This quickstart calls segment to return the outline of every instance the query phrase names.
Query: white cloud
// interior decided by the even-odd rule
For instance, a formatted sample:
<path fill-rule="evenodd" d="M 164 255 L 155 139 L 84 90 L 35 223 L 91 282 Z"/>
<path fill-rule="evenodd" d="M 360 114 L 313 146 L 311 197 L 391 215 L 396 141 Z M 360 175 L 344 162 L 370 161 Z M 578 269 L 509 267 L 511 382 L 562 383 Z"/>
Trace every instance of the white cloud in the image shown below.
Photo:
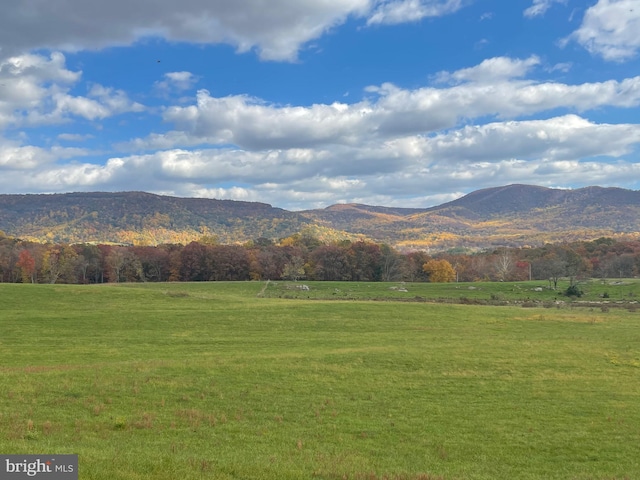
<path fill-rule="evenodd" d="M 178 72 L 170 72 L 164 74 L 164 79 L 155 83 L 154 86 L 159 92 L 166 94 L 172 91 L 183 92 L 192 88 L 197 82 L 199 79 L 190 72 L 184 71 L 180 71 Z"/>
<path fill-rule="evenodd" d="M 144 110 L 143 106 L 136 102 L 132 102 L 124 91 L 110 88 L 95 84 L 90 90 L 87 97 L 72 96 L 66 93 L 60 92 L 53 93 L 52 99 L 56 107 L 52 113 L 52 117 L 65 117 L 69 115 L 73 115 L 90 120 L 102 119 L 127 112 L 140 112 Z"/>
<path fill-rule="evenodd" d="M 409 90 L 386 84 L 366 89 L 370 98 L 354 103 L 317 104 L 309 106 L 285 106 L 270 104 L 262 100 L 245 96 L 214 97 L 206 90 L 198 91 L 195 105 L 168 107 L 162 117 L 175 128 L 167 133 L 157 133 L 119 146 L 124 150 L 140 151 L 204 145 L 235 146 L 242 150 L 259 151 L 268 149 L 319 148 L 334 145 L 350 146 L 367 145 L 410 135 L 433 133 L 481 118 L 514 119 L 558 109 L 581 112 L 604 107 L 630 108 L 640 106 L 640 77 L 574 85 L 552 82 L 537 82 L 521 78 L 541 61 L 533 56 L 524 60 L 510 59 L 502 57 L 486 60 L 477 66 L 450 73 L 440 73 L 437 79 L 463 83 L 443 88 L 427 87 Z"/>
<path fill-rule="evenodd" d="M 380 97 L 375 106 L 374 115 L 379 122 L 378 130 L 385 132 L 426 132 L 455 126 L 461 119 L 471 119 L 487 116 L 493 116 L 506 119 L 526 115 L 539 114 L 553 109 L 564 108 L 580 111 L 585 111 L 604 106 L 631 107 L 640 105 L 640 77 L 633 77 L 620 82 L 612 81 L 574 85 L 550 82 L 514 81 L 497 82 L 493 84 L 475 83 L 464 84 L 444 89 L 438 89 L 429 87 L 412 90 L 405 90 L 386 84 L 373 90 L 379 93 Z"/>
<path fill-rule="evenodd" d="M 71 51 L 130 45 L 146 37 L 157 37 L 169 40 L 203 44 L 232 44 L 240 53 L 255 49 L 263 60 L 291 61 L 296 59 L 301 47 L 351 18 L 367 19 L 370 24 L 411 22 L 426 17 L 440 16 L 455 12 L 462 6 L 464 0 L 271 0 L 267 2 L 260 0 L 214 1 L 204 0 L 114 0 L 107 2 L 100 0 L 69 0 L 62 2 L 47 0 L 5 1 L 0 18 L 0 57 L 13 56 L 37 49 L 48 49 Z"/>
<path fill-rule="evenodd" d="M 420 147 L 414 154 L 434 162 L 447 161 L 456 164 L 463 162 L 496 162 L 513 159 L 528 160 L 557 161 L 585 159 L 599 156 L 620 157 L 633 151 L 634 147 L 640 144 L 640 125 L 632 124 L 596 124 L 574 114 L 543 120 L 535 120 L 516 122 L 492 123 L 479 126 L 468 126 L 453 132 L 423 139 Z"/>
<path fill-rule="evenodd" d="M 76 148 L 65 148 L 57 146 L 49 148 L 44 148 L 27 145 L 23 145 L 17 142 L 0 138 L 0 170 L 4 175 L 8 171 L 27 171 L 42 168 L 46 168 L 61 159 L 77 158 L 88 154 L 88 150 Z"/>
<path fill-rule="evenodd" d="M 382 0 L 367 21 L 368 24 L 397 24 L 411 22 L 415 22 L 428 17 L 437 17 L 453 13 L 459 10 L 463 5 L 462 0 Z"/>
<path fill-rule="evenodd" d="M 55 51 L 48 57 L 41 55 L 29 54 L 13 57 L 0 61 L 0 130 L 10 126 L 53 124 L 63 122 L 71 116 L 76 116 L 91 120 L 104 118 L 131 111 L 142 111 L 144 107 L 128 98 L 125 92 L 104 87 L 100 85 L 93 85 L 86 97 L 70 95 L 70 90 L 81 80 L 82 72 L 71 71 L 66 68 L 64 55 Z"/>
<path fill-rule="evenodd" d="M 297 148 L 251 151 L 229 148 L 186 150 L 174 149 L 110 159 L 104 166 L 78 163 L 59 166 L 49 159 L 32 172 L 22 172 L 21 187 L 37 191 L 98 190 L 142 190 L 186 196 L 202 196 L 254 201 L 265 201 L 284 208 L 296 209 L 323 206 L 340 201 L 403 206 L 428 206 L 429 197 L 436 204 L 436 196 L 503 183 L 533 183 L 543 185 L 562 185 L 570 178 L 573 185 L 608 184 L 632 184 L 640 172 L 640 165 L 632 160 L 640 144 L 640 124 L 599 124 L 575 115 L 565 115 L 544 120 L 496 122 L 485 125 L 467 126 L 433 136 L 414 135 L 360 145 L 327 145 L 323 148 Z M 0 188 L 10 192 L 17 164 L 6 168 L 0 178 Z"/>
<path fill-rule="evenodd" d="M 304 147 L 328 143 L 352 143 L 362 138 L 358 127 L 371 109 L 365 102 L 351 106 L 337 102 L 330 105 L 313 105 L 309 107 L 287 106 L 281 107 L 267 104 L 261 100 L 245 96 L 232 96 L 220 98 L 212 97 L 208 91 L 202 90 L 198 92 L 196 105 L 185 107 L 170 107 L 164 114 L 164 120 L 175 124 L 192 140 L 191 144 L 205 143 L 214 144 L 232 144 L 252 149 Z"/>
<path fill-rule="evenodd" d="M 600 0 L 585 12 L 582 24 L 579 29 L 572 33 L 563 43 L 565 44 L 570 40 L 576 41 L 593 54 L 598 55 L 609 61 L 624 61 L 636 56 L 640 47 L 640 6 L 637 0 Z"/>
<path fill-rule="evenodd" d="M 31 170 L 51 161 L 52 155 L 44 155 L 41 149 L 31 146 L 22 146 L 2 145 L 0 148 L 0 172 L 6 169 L 17 170 Z"/>
<path fill-rule="evenodd" d="M 231 2 L 200 0 L 114 0 L 107 2 L 100 0 L 69 0 L 61 3 L 48 0 L 30 0 L 26 2 L 5 2 L 0 19 L 0 56 L 11 56 L 35 49 L 44 48 L 72 51 L 129 45 L 142 38 L 152 36 L 164 38 L 171 41 L 182 41 L 205 44 L 224 43 L 234 45 L 240 53 L 256 48 L 261 58 L 268 60 L 293 60 L 302 45 L 321 36 L 331 28 L 344 22 L 349 16 L 366 17 L 377 4 L 374 0 L 272 0 L 266 3 L 261 0 L 239 0 Z"/>
<path fill-rule="evenodd" d="M 0 130 L 10 124 L 17 123 L 27 115 L 36 116 L 39 109 L 43 109 L 48 99 L 54 92 L 67 90 L 80 79 L 81 73 L 66 70 L 64 56 L 58 53 L 54 53 L 49 57 L 31 54 L 12 57 L 0 62 L 0 112 Z"/>
<path fill-rule="evenodd" d="M 93 84 L 90 89 L 87 95 L 90 98 L 94 99 L 107 109 L 105 116 L 112 116 L 127 112 L 140 112 L 144 110 L 144 106 L 136 102 L 131 101 L 123 90 L 115 89 L 110 87 L 106 87 L 99 84 Z"/>
<path fill-rule="evenodd" d="M 446 72 L 441 72 L 436 76 L 436 80 L 442 82 L 452 82 L 457 83 L 466 81 L 470 81 L 480 83 L 496 83 L 505 80 L 522 77 L 531 71 L 532 68 L 540 64 L 540 59 L 534 55 L 524 60 L 505 57 L 496 57 L 485 60 L 478 65 L 473 67 L 462 69 L 452 73 Z"/>
<path fill-rule="evenodd" d="M 533 0 L 532 6 L 526 9 L 522 14 L 526 17 L 531 18 L 539 16 L 543 16 L 551 6 L 555 3 L 559 3 L 566 4 L 568 0 Z"/>

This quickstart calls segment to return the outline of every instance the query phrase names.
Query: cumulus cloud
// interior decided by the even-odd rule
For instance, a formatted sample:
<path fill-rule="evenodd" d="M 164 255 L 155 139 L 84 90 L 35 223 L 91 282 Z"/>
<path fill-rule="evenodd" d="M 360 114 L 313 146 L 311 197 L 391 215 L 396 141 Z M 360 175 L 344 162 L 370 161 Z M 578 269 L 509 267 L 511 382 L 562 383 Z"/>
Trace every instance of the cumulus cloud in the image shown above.
<path fill-rule="evenodd" d="M 172 40 L 200 43 L 231 43 L 243 52 L 258 45 L 263 58 L 278 59 L 292 59 L 300 45 L 324 32 L 328 28 L 348 15 L 367 8 L 368 0 L 329 0 L 324 2 L 292 0 L 273 0 L 266 9 L 263 2 L 256 0 L 241 0 L 234 2 L 212 2 L 204 0 L 185 0 L 178 3 L 170 0 L 115 0 L 108 2 L 97 0 L 71 0 L 62 4 L 43 0 L 29 0 L 25 2 L 10 2 L 4 6 L 0 24 L 0 45 L 10 54 L 43 47 L 73 51 L 89 48 L 101 48 L 113 45 L 128 45 L 145 36 L 157 36 Z"/>
<path fill-rule="evenodd" d="M 112 116 L 128 112 L 140 112 L 144 110 L 144 106 L 136 102 L 132 102 L 124 91 L 105 87 L 101 85 L 95 84 L 91 88 L 86 97 L 74 96 L 61 92 L 57 92 L 53 93 L 51 98 L 56 106 L 52 113 L 51 117 L 65 117 L 68 115 L 72 115 L 84 118 L 90 120 L 103 119 Z"/>
<path fill-rule="evenodd" d="M 633 77 L 620 82 L 616 81 L 570 85 L 555 82 L 511 81 L 489 83 L 473 82 L 442 89 L 428 87 L 411 90 L 402 89 L 389 84 L 369 89 L 379 95 L 375 108 L 371 116 L 379 122 L 377 128 L 379 132 L 397 133 L 402 132 L 427 132 L 439 129 L 453 127 L 462 120 L 488 116 L 493 116 L 505 119 L 545 112 L 557 108 L 566 108 L 579 111 L 585 111 L 603 106 L 632 107 L 640 104 L 640 77 Z"/>
<path fill-rule="evenodd" d="M 436 133 L 479 118 L 491 117 L 505 120 L 562 109 L 578 113 L 609 106 L 628 108 L 640 106 L 640 77 L 574 85 L 554 82 L 531 81 L 523 77 L 541 62 L 536 56 L 522 60 L 500 57 L 486 60 L 477 66 L 449 73 L 439 73 L 437 80 L 454 82 L 452 86 L 437 88 L 431 86 L 410 90 L 387 84 L 367 88 L 368 98 L 356 103 L 317 104 L 308 106 L 286 106 L 271 104 L 261 99 L 240 95 L 214 98 L 206 89 L 198 92 L 195 105 L 167 107 L 162 117 L 175 128 L 165 133 L 156 133 L 121 145 L 121 149 L 139 151 L 205 145 L 232 146 L 249 151 L 297 148 L 322 148 L 333 145 L 364 146 L 410 135 Z"/>
<path fill-rule="evenodd" d="M 422 139 L 421 144 L 414 155 L 434 161 L 446 161 L 457 164 L 461 162 L 497 162 L 510 159 L 554 161 L 573 160 L 602 156 L 619 157 L 632 152 L 634 147 L 640 143 L 640 125 L 632 124 L 596 124 L 576 115 L 568 115 L 544 120 L 517 121 L 494 123 L 476 126 L 468 126 L 452 132 Z"/>
<path fill-rule="evenodd" d="M 591 53 L 610 61 L 624 61 L 636 56 L 640 47 L 640 7 L 637 0 L 600 0 L 586 11 L 580 28 L 571 34 L 563 43 L 565 44 L 571 40 L 578 42 Z"/>
<path fill-rule="evenodd" d="M 39 125 L 61 123 L 71 115 L 91 120 L 102 119 L 126 112 L 141 111 L 145 108 L 141 105 L 130 100 L 125 92 L 98 85 L 93 85 L 86 96 L 78 96 L 68 93 L 80 80 L 83 72 L 67 70 L 65 56 L 58 52 L 53 52 L 50 56 L 27 54 L 0 60 L 0 120 L 0 130 L 9 126 Z"/>
<path fill-rule="evenodd" d="M 285 208 L 296 209 L 347 201 L 375 204 L 425 206 L 436 203 L 436 196 L 430 202 L 423 192 L 428 191 L 434 195 L 493 185 L 500 179 L 516 182 L 555 185 L 565 183 L 568 175 L 574 184 L 590 185 L 615 181 L 625 184 L 638 176 L 640 165 L 624 157 L 636 151 L 640 143 L 640 124 L 599 124 L 571 114 L 543 120 L 495 122 L 484 125 L 469 125 L 433 136 L 413 135 L 359 145 L 326 145 L 322 148 L 297 148 L 251 151 L 235 148 L 219 148 L 188 150 L 172 149 L 145 154 L 111 158 L 105 165 L 77 164 L 58 165 L 51 162 L 40 164 L 38 170 L 26 174 L 27 184 L 38 191 L 139 189 L 179 195 L 266 201 Z M 5 166 L 7 174 L 1 176 L 0 187 L 11 191 L 12 169 Z"/>
<path fill-rule="evenodd" d="M 47 168 L 48 165 L 54 164 L 57 160 L 64 159 L 75 158 L 87 155 L 88 151 L 84 149 L 74 148 L 67 148 L 56 146 L 49 148 L 44 148 L 28 145 L 22 145 L 21 143 L 0 138 L 0 170 L 4 175 L 8 171 L 25 171 L 34 170 L 40 168 Z"/>
<path fill-rule="evenodd" d="M 80 79 L 81 73 L 66 69 L 64 55 L 54 52 L 49 58 L 41 55 L 28 54 L 9 58 L 0 62 L 0 82 L 2 86 L 0 90 L 0 129 L 33 112 L 32 116 L 38 116 L 37 112 L 54 92 L 67 90 Z"/>
<path fill-rule="evenodd" d="M 302 147 L 328 143 L 349 143 L 360 140 L 361 136 L 358 126 L 371 110 L 365 102 L 352 106 L 341 103 L 334 103 L 330 105 L 313 105 L 309 107 L 293 106 L 275 106 L 247 96 L 212 97 L 207 90 L 198 91 L 196 106 L 168 108 L 164 115 L 165 121 L 173 123 L 190 136 L 197 138 L 203 143 L 238 145 L 249 149 Z"/>
<path fill-rule="evenodd" d="M 0 56 L 5 58 L 37 49 L 72 51 L 129 45 L 146 37 L 157 37 L 169 40 L 205 44 L 225 43 L 235 46 L 238 52 L 245 52 L 255 49 L 263 60 L 289 61 L 295 60 L 301 47 L 351 18 L 363 18 L 370 24 L 395 24 L 453 13 L 462 7 L 464 0 L 269 0 L 238 0 L 231 2 L 200 0 L 114 0 L 107 2 L 100 0 L 68 0 L 64 2 L 52 2 L 48 0 L 25 0 L 18 2 L 5 2 L 0 20 Z"/>

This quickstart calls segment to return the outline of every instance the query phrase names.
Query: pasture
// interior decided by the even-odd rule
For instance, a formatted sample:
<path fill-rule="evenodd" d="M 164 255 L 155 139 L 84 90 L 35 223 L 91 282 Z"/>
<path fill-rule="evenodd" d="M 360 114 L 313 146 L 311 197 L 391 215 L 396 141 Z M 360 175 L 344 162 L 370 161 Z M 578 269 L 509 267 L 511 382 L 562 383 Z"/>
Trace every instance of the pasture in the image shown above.
<path fill-rule="evenodd" d="M 443 289 L 458 289 L 462 296 L 481 299 L 500 296 L 508 301 L 540 294 L 549 303 L 558 295 L 525 282 L 517 284 L 427 285 L 309 283 L 309 291 L 283 283 L 223 283 L 94 285 L 90 286 L 0 284 L 0 453 L 78 453 L 81 479 L 112 480 L 171 479 L 418 479 L 640 479 L 640 313 L 633 308 L 534 308 L 448 304 L 397 300 L 447 297 Z M 588 294 L 600 299 L 605 287 L 611 300 L 633 298 L 639 290 L 636 282 L 591 286 Z"/>

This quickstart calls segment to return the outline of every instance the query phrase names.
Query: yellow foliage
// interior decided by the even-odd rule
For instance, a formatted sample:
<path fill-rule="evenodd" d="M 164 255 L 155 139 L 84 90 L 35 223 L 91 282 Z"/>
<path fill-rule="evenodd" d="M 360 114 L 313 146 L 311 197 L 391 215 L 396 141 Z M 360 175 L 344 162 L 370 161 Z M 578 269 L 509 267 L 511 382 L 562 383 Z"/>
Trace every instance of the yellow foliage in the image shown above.
<path fill-rule="evenodd" d="M 436 260 L 432 259 L 423 265 L 423 269 L 429 276 L 429 282 L 441 283 L 452 282 L 456 279 L 456 273 L 452 265 L 446 260 Z"/>

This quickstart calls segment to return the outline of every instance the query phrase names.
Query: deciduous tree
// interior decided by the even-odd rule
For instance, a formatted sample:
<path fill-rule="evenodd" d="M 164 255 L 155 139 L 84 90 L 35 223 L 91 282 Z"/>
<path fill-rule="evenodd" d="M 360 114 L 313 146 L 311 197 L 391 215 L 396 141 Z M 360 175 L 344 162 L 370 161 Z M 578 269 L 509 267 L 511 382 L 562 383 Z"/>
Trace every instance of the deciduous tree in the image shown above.
<path fill-rule="evenodd" d="M 510 276 L 513 271 L 515 264 L 513 253 L 506 249 L 503 249 L 497 253 L 496 257 L 494 261 L 494 267 L 497 277 L 501 281 L 506 281 L 510 279 Z"/>
<path fill-rule="evenodd" d="M 294 282 L 305 276 L 304 263 L 304 259 L 299 256 L 293 256 L 289 262 L 285 264 L 282 274 L 282 278 L 294 281 Z"/>
<path fill-rule="evenodd" d="M 351 268 L 349 256 L 346 249 L 334 244 L 321 246 L 317 248 L 311 253 L 310 258 L 312 266 L 313 276 L 314 280 L 335 281 L 346 281 L 351 279 Z"/>
<path fill-rule="evenodd" d="M 55 283 L 59 281 L 66 283 L 75 283 L 77 279 L 75 278 L 74 271 L 76 266 L 75 262 L 77 258 L 77 253 L 71 246 L 64 244 L 51 245 L 44 253 L 42 267 L 43 276 L 48 283 Z"/>
<path fill-rule="evenodd" d="M 35 283 L 36 262 L 33 256 L 26 248 L 20 251 L 17 263 L 16 265 L 21 269 L 22 283 Z"/>
<path fill-rule="evenodd" d="M 429 281 L 438 283 L 449 282 L 453 282 L 456 278 L 456 274 L 454 269 L 448 261 L 443 259 L 439 260 L 433 259 L 424 264 L 423 269 L 429 276 Z"/>

